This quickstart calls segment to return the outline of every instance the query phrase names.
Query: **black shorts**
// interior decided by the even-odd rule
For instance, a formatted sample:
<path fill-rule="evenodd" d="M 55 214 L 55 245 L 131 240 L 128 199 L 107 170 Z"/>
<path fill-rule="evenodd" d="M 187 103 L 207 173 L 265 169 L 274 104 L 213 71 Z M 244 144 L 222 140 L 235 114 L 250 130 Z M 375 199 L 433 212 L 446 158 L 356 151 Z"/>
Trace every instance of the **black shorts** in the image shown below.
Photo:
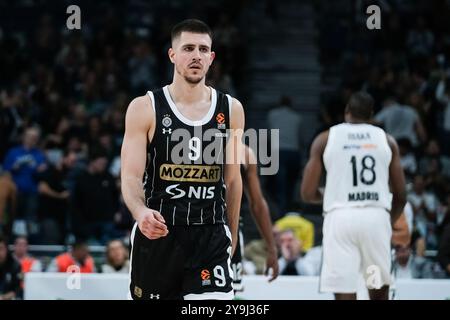
<path fill-rule="evenodd" d="M 242 277 L 243 271 L 243 266 L 242 262 L 243 256 L 243 251 L 244 247 L 243 242 L 243 235 L 240 228 L 238 232 L 238 239 L 235 251 L 233 256 L 232 257 L 231 262 L 233 273 L 233 287 L 234 291 L 243 291 Z"/>
<path fill-rule="evenodd" d="M 137 300 L 164 299 L 233 299 L 231 259 L 231 235 L 226 225 L 202 225 L 180 226 L 168 226 L 169 232 L 167 236 L 155 240 L 151 240 L 144 236 L 135 223 L 131 237 L 131 267 L 130 298 Z"/>

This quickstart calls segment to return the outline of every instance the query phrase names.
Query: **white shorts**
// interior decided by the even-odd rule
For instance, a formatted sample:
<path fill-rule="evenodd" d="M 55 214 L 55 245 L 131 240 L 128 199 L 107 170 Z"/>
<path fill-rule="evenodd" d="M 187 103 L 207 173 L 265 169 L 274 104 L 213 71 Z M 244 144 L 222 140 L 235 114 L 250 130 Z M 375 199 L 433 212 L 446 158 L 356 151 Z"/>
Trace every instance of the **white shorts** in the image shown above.
<path fill-rule="evenodd" d="M 377 289 L 385 285 L 391 285 L 391 277 L 390 273 L 391 265 L 391 242 L 392 230 L 389 213 L 382 208 L 347 208 L 333 210 L 325 215 L 323 230 L 323 255 L 320 285 L 320 292 L 345 293 L 357 293 L 359 274 L 364 276 L 366 286 L 370 289 Z"/>

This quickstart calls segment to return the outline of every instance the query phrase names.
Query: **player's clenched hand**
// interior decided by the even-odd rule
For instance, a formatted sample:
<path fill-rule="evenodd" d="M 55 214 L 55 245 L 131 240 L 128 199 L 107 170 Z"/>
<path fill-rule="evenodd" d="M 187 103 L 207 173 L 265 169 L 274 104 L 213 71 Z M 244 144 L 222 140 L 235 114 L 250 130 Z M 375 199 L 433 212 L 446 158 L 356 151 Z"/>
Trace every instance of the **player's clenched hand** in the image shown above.
<path fill-rule="evenodd" d="M 164 219 L 161 214 L 157 211 L 150 209 L 146 209 L 140 216 L 138 222 L 138 226 L 141 232 L 148 238 L 152 240 L 160 238 L 165 236 L 169 233 Z"/>

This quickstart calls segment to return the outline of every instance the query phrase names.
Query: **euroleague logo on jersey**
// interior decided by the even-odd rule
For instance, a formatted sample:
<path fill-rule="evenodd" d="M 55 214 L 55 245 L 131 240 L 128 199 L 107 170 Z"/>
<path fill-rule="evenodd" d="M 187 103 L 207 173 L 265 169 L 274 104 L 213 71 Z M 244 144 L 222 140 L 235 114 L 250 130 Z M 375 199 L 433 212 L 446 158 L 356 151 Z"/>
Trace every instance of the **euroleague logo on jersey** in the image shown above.
<path fill-rule="evenodd" d="M 209 270 L 205 269 L 204 268 L 201 272 L 202 286 L 211 285 L 210 274 Z"/>
<path fill-rule="evenodd" d="M 217 124 L 217 128 L 220 129 L 226 129 L 225 120 L 225 115 L 222 113 L 218 113 L 216 117 Z"/>
<path fill-rule="evenodd" d="M 205 269 L 201 271 L 201 279 L 204 280 L 209 280 L 210 278 L 210 274 L 209 270 Z"/>

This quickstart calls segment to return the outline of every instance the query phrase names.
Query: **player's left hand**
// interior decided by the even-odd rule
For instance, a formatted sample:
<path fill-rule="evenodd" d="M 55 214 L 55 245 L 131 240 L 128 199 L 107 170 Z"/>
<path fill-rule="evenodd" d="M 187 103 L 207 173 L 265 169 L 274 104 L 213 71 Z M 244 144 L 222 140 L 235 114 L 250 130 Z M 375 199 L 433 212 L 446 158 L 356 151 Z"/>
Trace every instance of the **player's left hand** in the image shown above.
<path fill-rule="evenodd" d="M 270 282 L 274 280 L 278 277 L 279 273 L 279 269 L 277 252 L 276 250 L 272 250 L 267 253 L 266 264 L 266 269 L 264 274 L 267 276 L 269 275 L 269 270 L 272 270 L 272 273 L 269 279 L 269 283 Z"/>

